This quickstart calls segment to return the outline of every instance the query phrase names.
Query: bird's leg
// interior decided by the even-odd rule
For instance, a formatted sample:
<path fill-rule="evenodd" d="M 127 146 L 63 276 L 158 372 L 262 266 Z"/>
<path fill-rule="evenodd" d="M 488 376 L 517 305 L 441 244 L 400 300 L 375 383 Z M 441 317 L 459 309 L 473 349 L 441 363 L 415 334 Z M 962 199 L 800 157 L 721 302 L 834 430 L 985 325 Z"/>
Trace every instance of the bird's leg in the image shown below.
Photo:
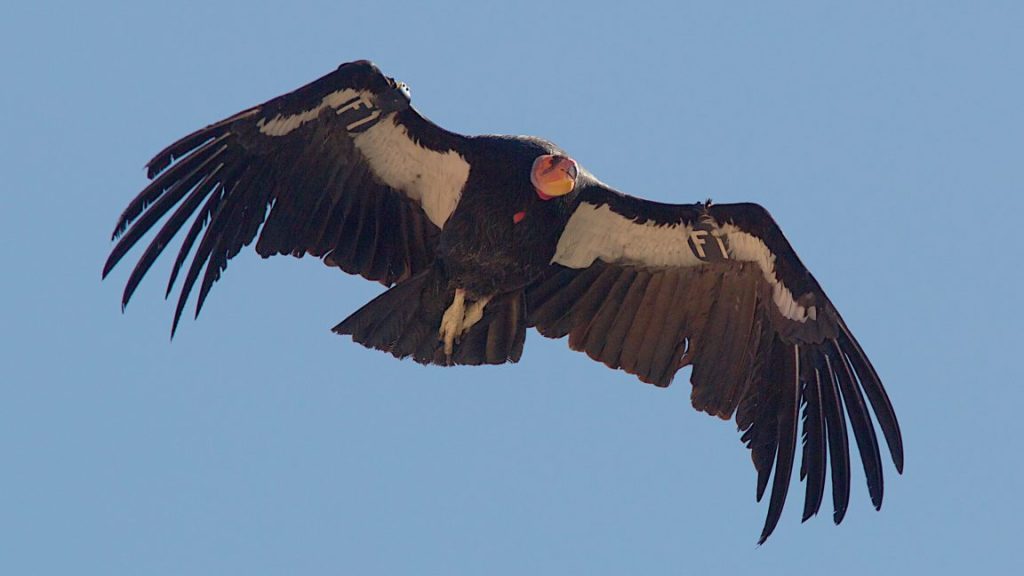
<path fill-rule="evenodd" d="M 456 289 L 453 302 L 444 313 L 438 335 L 439 339 L 444 342 L 444 349 L 446 356 L 450 357 L 454 349 L 454 345 L 459 339 L 464 334 L 482 318 L 486 306 L 493 296 L 486 296 L 470 303 L 467 308 L 464 289 Z"/>
<path fill-rule="evenodd" d="M 455 290 L 455 294 L 453 302 L 444 313 L 439 331 L 439 339 L 443 341 L 445 354 L 449 359 L 453 351 L 454 343 L 457 336 L 461 335 L 462 331 L 462 326 L 465 315 L 465 290 L 459 288 Z"/>
<path fill-rule="evenodd" d="M 482 318 L 485 306 L 487 305 L 493 296 L 485 296 L 471 303 L 466 311 L 461 328 L 460 335 L 466 332 Z"/>

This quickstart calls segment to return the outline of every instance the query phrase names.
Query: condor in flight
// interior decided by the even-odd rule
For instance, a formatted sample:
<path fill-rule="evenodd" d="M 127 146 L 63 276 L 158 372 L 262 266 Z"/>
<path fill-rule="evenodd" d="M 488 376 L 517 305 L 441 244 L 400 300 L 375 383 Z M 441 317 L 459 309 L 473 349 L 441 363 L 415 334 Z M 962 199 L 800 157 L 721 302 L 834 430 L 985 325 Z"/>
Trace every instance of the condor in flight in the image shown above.
<path fill-rule="evenodd" d="M 463 136 L 434 125 L 411 107 L 408 86 L 383 75 L 370 61 L 348 63 L 308 85 L 192 133 L 157 154 L 147 165 L 151 182 L 124 210 L 113 233 L 117 242 L 103 270 L 104 277 L 159 221 L 163 221 L 131 272 L 121 302 L 126 305 L 143 276 L 175 235 L 191 220 L 170 273 L 168 296 L 184 271 L 171 334 L 197 282 L 196 315 L 230 258 L 255 240 L 259 255 L 309 255 L 390 288 L 333 328 L 363 345 L 426 364 L 455 365 L 501 364 L 520 360 L 528 326 L 553 339 L 568 336 L 569 347 L 657 386 L 668 386 L 679 369 L 691 365 L 693 407 L 727 420 L 734 416 L 757 472 L 757 499 L 762 497 L 775 470 L 761 543 L 774 531 L 786 498 L 803 421 L 800 475 L 806 486 L 803 520 L 819 512 L 829 470 L 835 523 L 842 521 L 849 501 L 851 470 L 847 417 L 859 450 L 872 503 L 879 508 L 883 497 L 882 462 L 872 412 L 898 471 L 903 471 L 903 447 L 897 420 L 876 371 L 825 293 L 797 256 L 770 215 L 758 204 L 661 204 L 626 195 L 603 184 L 553 143 L 534 137 Z"/>

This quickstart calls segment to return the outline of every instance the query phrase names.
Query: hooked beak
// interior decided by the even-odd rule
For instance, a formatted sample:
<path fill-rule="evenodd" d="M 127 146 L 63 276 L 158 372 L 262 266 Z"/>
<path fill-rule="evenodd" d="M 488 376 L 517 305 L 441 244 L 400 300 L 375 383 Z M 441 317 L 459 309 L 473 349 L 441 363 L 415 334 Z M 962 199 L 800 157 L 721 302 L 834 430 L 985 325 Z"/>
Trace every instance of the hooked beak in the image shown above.
<path fill-rule="evenodd" d="M 539 198 L 547 200 L 568 194 L 573 191 L 578 174 L 578 167 L 575 161 L 568 157 L 557 155 L 541 155 L 534 161 L 531 172 L 531 181 Z"/>

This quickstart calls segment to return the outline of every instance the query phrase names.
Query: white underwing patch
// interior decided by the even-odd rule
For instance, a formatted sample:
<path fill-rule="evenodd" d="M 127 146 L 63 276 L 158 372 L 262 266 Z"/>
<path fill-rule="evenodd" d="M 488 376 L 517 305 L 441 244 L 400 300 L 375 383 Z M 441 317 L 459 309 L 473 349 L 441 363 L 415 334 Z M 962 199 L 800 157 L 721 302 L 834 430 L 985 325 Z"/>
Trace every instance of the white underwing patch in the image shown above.
<path fill-rule="evenodd" d="M 693 254 L 686 241 L 691 231 L 690 227 L 682 224 L 662 225 L 651 222 L 638 223 L 616 213 L 607 205 L 597 206 L 584 202 L 576 208 L 559 240 L 552 262 L 576 269 L 589 267 L 597 258 L 610 263 L 642 265 L 657 267 L 679 266 L 684 267 L 700 265 L 702 261 Z"/>
<path fill-rule="evenodd" d="M 372 170 L 383 183 L 405 194 L 419 203 L 430 220 L 441 229 L 458 203 L 470 171 L 469 163 L 455 151 L 438 152 L 419 145 L 409 135 L 405 126 L 396 123 L 393 117 L 383 119 L 372 127 L 354 137 L 354 143 L 366 159 Z"/>
<path fill-rule="evenodd" d="M 816 310 L 813 306 L 808 309 L 796 302 L 791 292 L 775 274 L 775 264 L 776 256 L 768 248 L 761 239 L 743 231 L 731 224 L 727 224 L 718 228 L 718 232 L 726 237 L 730 258 L 743 261 L 756 262 L 772 289 L 773 300 L 782 315 L 789 319 L 800 322 L 805 322 L 808 318 L 816 320 Z"/>
<path fill-rule="evenodd" d="M 596 206 L 583 201 L 574 211 L 560 239 L 552 262 L 576 269 L 589 267 L 597 258 L 608 263 L 657 267 L 690 267 L 704 264 L 687 243 L 694 228 L 686 223 L 660 224 L 652 222 L 639 223 L 616 213 L 607 205 Z M 792 293 L 775 274 L 775 256 L 760 239 L 732 225 L 712 226 L 711 234 L 716 237 L 725 237 L 729 259 L 756 263 L 772 289 L 773 300 L 781 314 L 788 319 L 800 322 L 816 318 L 815 307 L 807 309 L 796 302 Z"/>
<path fill-rule="evenodd" d="M 302 125 L 316 118 L 324 108 L 338 109 L 352 102 L 358 98 L 368 102 L 370 97 L 369 93 L 357 91 L 349 88 L 345 88 L 331 93 L 323 97 L 318 105 L 299 113 L 287 115 L 279 114 L 269 120 L 261 119 L 257 124 L 261 133 L 270 136 L 285 136 Z"/>

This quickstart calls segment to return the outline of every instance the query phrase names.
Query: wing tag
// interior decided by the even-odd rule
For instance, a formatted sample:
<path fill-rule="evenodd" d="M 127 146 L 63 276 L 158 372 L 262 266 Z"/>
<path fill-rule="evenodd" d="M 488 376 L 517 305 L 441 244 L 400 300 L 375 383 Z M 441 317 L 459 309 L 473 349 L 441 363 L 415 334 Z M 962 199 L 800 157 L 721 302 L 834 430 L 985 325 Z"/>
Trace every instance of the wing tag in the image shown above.
<path fill-rule="evenodd" d="M 360 93 L 336 109 L 336 113 L 345 124 L 347 131 L 351 133 L 360 133 L 372 127 L 383 117 L 391 113 L 407 108 L 409 104 L 408 94 L 400 88 L 392 88 L 378 94 Z"/>
<path fill-rule="evenodd" d="M 726 237 L 715 233 L 717 229 L 712 223 L 700 221 L 694 224 L 688 235 L 687 243 L 693 255 L 701 261 L 710 262 L 729 260 Z"/>
<path fill-rule="evenodd" d="M 381 111 L 375 107 L 368 94 L 361 93 L 345 103 L 341 106 L 337 108 L 336 113 L 345 124 L 347 131 L 356 133 L 364 131 L 374 125 L 381 118 Z"/>

